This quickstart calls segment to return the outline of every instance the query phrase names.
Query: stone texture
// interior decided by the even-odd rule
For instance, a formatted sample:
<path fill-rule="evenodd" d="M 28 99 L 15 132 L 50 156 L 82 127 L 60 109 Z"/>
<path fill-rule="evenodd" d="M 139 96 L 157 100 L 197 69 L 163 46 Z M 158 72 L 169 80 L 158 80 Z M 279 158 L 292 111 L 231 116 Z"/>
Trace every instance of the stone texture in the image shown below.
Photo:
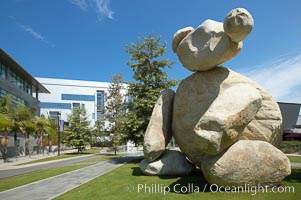
<path fill-rule="evenodd" d="M 235 141 L 238 139 L 239 135 L 246 126 L 255 116 L 261 106 L 261 97 L 258 90 L 255 88 L 246 84 L 239 84 L 241 83 L 231 86 L 223 91 L 212 103 L 207 111 L 206 111 L 197 124 L 194 129 L 195 133 L 199 136 L 199 140 L 202 145 L 200 147 L 204 153 L 216 155 L 231 145 Z"/>
<path fill-rule="evenodd" d="M 227 35 L 231 38 L 231 40 L 235 42 L 239 42 L 243 40 L 252 30 L 254 26 L 254 21 L 251 15 L 246 9 L 242 8 L 237 8 L 232 10 L 231 10 L 226 17 L 224 21 L 224 30 Z"/>
<path fill-rule="evenodd" d="M 221 138 L 226 139 L 225 145 L 219 151 L 237 140 L 259 140 L 266 141 L 274 145 L 278 145 L 281 141 L 282 137 L 282 116 L 278 105 L 269 94 L 256 83 L 249 79 L 229 69 L 222 67 L 217 68 L 204 72 L 197 72 L 188 77 L 181 82 L 177 90 L 174 98 L 173 117 L 173 134 L 177 143 L 181 149 L 193 163 L 200 167 L 206 150 L 207 148 L 207 153 L 218 153 L 209 149 L 219 149 L 214 147 L 210 147 L 210 143 L 203 143 L 209 138 L 215 136 L 208 131 L 205 138 L 200 132 L 201 127 L 206 121 L 203 117 L 211 116 L 213 119 L 215 115 L 209 113 L 214 109 L 221 109 L 224 114 L 219 116 L 218 110 L 215 110 L 216 116 L 214 121 L 210 121 L 209 125 L 216 123 L 218 128 L 219 125 L 228 124 L 212 131 L 218 130 Z M 255 91 L 251 92 L 252 100 L 247 103 L 243 102 L 239 102 L 240 98 L 241 93 L 245 102 L 248 96 L 240 90 L 244 87 L 250 87 L 257 90 L 260 95 L 261 99 L 260 101 Z M 227 130 L 227 127 L 234 127 L 234 132 L 226 132 L 220 130 L 222 129 Z M 258 104 L 261 100 L 261 105 L 258 110 Z M 233 98 L 229 95 L 224 95 L 228 93 L 232 94 Z M 231 110 L 236 111 L 233 115 Z M 227 103 L 223 105 L 223 100 Z M 239 104 L 239 109 L 235 107 Z M 226 120 L 222 118 L 226 115 Z M 227 100 L 225 97 L 232 98 Z M 251 113 L 250 117 L 247 113 Z M 231 122 L 235 122 L 231 126 Z M 235 102 L 231 103 L 232 99 Z M 244 108 L 248 108 L 246 111 Z"/>
<path fill-rule="evenodd" d="M 172 123 L 172 117 L 173 101 L 175 92 L 169 89 L 165 89 L 160 95 L 154 107 L 151 118 L 146 131 L 144 138 L 144 156 L 147 161 L 151 162 L 158 158 L 164 151 L 166 146 L 169 142 L 172 136 L 172 131 L 171 127 Z"/>
<path fill-rule="evenodd" d="M 178 151 L 170 150 L 166 150 L 162 156 L 157 160 L 153 162 L 148 163 L 145 159 L 141 161 L 140 166 L 140 168 L 144 174 L 151 175 L 187 175 L 191 173 L 195 168 L 190 162 L 188 162 L 184 154 Z"/>
<path fill-rule="evenodd" d="M 177 55 L 183 66 L 192 71 L 205 71 L 209 70 L 226 61 L 237 55 L 242 47 L 242 42 L 238 43 L 231 41 L 230 37 L 224 32 L 223 23 L 211 20 L 206 20 L 194 31 L 189 33 L 179 44 L 176 51 Z"/>
<path fill-rule="evenodd" d="M 220 186 L 244 186 L 245 184 L 251 186 L 268 186 L 277 185 L 287 176 L 291 174 L 291 168 L 289 160 L 284 153 L 269 143 L 262 141 L 255 141 L 241 140 L 232 145 L 231 147 L 221 154 L 214 156 L 206 155 L 201 167 L 204 175 L 207 181 L 212 184 L 216 184 Z"/>
<path fill-rule="evenodd" d="M 174 53 L 176 53 L 177 49 L 177 48 L 179 44 L 189 33 L 194 31 L 194 28 L 192 27 L 187 27 L 182 29 L 181 29 L 176 32 L 173 37 L 172 44 L 172 48 Z"/>

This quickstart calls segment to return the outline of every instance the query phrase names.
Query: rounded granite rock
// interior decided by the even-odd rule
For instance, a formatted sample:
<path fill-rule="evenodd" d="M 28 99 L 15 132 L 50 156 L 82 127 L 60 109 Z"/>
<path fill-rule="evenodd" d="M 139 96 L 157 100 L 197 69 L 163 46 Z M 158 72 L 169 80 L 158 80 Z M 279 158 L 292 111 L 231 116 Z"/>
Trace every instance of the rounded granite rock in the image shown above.
<path fill-rule="evenodd" d="M 224 21 L 224 29 L 226 34 L 230 37 L 232 41 L 237 42 L 239 42 L 243 40 L 252 30 L 254 26 L 254 21 L 252 16 L 246 9 L 242 8 L 237 8 L 232 10 L 231 10 L 226 17 Z"/>
<path fill-rule="evenodd" d="M 143 173 L 147 175 L 187 175 L 191 173 L 195 168 L 195 166 L 187 160 L 185 155 L 181 152 L 173 150 L 165 150 L 165 151 L 162 156 L 158 159 L 152 162 L 148 162 L 145 159 L 140 162 L 140 168 Z"/>
<path fill-rule="evenodd" d="M 242 42 L 237 43 L 232 41 L 228 35 L 224 32 L 223 23 L 212 20 L 206 20 L 195 30 L 189 33 L 178 45 L 176 51 L 178 57 L 184 67 L 193 72 L 198 71 L 207 71 L 228 60 L 237 55 L 242 47 Z"/>
<path fill-rule="evenodd" d="M 244 185 L 253 186 L 277 186 L 286 176 L 290 175 L 291 171 L 290 161 L 284 153 L 272 145 L 264 141 L 248 140 L 240 140 L 234 144 L 222 153 L 214 156 L 210 155 L 206 155 L 201 167 L 203 174 L 207 181 L 211 184 L 215 184 L 219 186 L 246 186 Z"/>
<path fill-rule="evenodd" d="M 276 101 L 259 85 L 248 78 L 229 69 L 222 67 L 217 68 L 204 72 L 197 72 L 188 77 L 181 82 L 175 94 L 173 108 L 173 135 L 180 148 L 194 164 L 200 167 L 205 154 L 216 155 L 235 142 L 239 140 L 260 140 L 268 142 L 276 146 L 279 145 L 282 139 L 282 117 L 280 109 Z"/>

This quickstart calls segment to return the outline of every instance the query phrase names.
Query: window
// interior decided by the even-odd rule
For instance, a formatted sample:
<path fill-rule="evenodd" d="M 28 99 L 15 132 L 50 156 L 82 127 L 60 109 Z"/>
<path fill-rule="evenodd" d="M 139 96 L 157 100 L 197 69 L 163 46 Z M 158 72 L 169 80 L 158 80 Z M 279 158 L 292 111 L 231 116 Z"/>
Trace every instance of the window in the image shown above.
<path fill-rule="evenodd" d="M 25 89 L 26 93 L 29 93 L 27 94 L 32 95 L 32 89 L 31 85 L 27 82 L 25 82 Z"/>
<path fill-rule="evenodd" d="M 49 119 L 53 120 L 57 120 L 59 115 L 59 112 L 57 111 L 49 111 Z"/>
<path fill-rule="evenodd" d="M 21 77 L 17 76 L 16 75 L 17 83 L 17 88 L 18 86 L 21 90 L 25 91 L 25 86 L 24 81 Z"/>
<path fill-rule="evenodd" d="M 70 94 L 62 94 L 61 97 L 62 100 L 68 100 L 83 101 L 95 101 L 95 96 L 93 95 L 86 95 Z"/>
<path fill-rule="evenodd" d="M 72 108 L 73 110 L 81 108 L 80 107 L 80 103 L 72 103 Z"/>
<path fill-rule="evenodd" d="M 70 109 L 71 111 L 71 104 L 69 103 L 64 103 L 48 102 L 40 102 L 40 107 L 42 108 L 61 109 Z"/>
<path fill-rule="evenodd" d="M 0 63 L 0 75 L 3 79 L 7 79 L 7 77 L 6 66 L 4 64 Z"/>
<path fill-rule="evenodd" d="M 4 98 L 6 96 L 7 92 L 4 90 L 0 88 L 0 98 Z"/>
<path fill-rule="evenodd" d="M 103 119 L 104 105 L 104 91 L 99 91 L 98 89 L 97 94 L 97 120 L 101 120 Z"/>
<path fill-rule="evenodd" d="M 10 81 L 15 85 L 17 85 L 17 76 L 15 72 L 11 71 L 10 72 Z"/>

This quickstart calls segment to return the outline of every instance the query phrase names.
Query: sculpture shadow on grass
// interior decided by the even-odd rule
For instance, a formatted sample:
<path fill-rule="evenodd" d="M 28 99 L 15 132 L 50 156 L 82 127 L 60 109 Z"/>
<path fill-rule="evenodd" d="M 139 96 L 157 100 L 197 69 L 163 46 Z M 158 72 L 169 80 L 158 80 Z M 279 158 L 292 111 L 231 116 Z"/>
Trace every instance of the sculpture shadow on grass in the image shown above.
<path fill-rule="evenodd" d="M 299 168 L 295 169 L 297 168 L 294 169 L 293 167 L 292 171 L 291 175 L 290 175 L 283 180 L 289 182 L 294 183 L 301 183 L 301 168 Z"/>
<path fill-rule="evenodd" d="M 161 179 L 178 179 L 174 182 L 172 183 L 167 187 L 171 190 L 168 191 L 171 193 L 183 194 L 187 194 L 197 192 L 210 192 L 208 185 L 209 187 L 209 185 L 204 178 L 200 169 L 197 169 L 197 170 L 188 175 L 184 176 L 170 176 L 172 175 L 166 176 L 157 176 Z M 132 175 L 135 176 L 149 176 L 147 175 L 146 175 L 141 171 L 139 167 L 132 167 Z"/>
<path fill-rule="evenodd" d="M 169 192 L 171 193 L 184 194 L 196 193 L 203 192 L 210 192 L 209 187 L 206 186 L 210 185 L 208 183 L 203 176 L 203 175 L 200 169 L 197 169 L 189 175 L 180 177 L 180 178 L 168 186 L 170 190 Z M 159 177 L 162 178 L 167 179 L 171 177 L 165 176 L 163 177 Z"/>
<path fill-rule="evenodd" d="M 132 160 L 138 160 L 136 159 L 140 160 L 143 158 L 141 157 L 129 156 L 126 156 L 122 157 L 118 157 L 114 159 L 110 160 L 109 159 L 109 163 L 118 164 L 127 163 L 125 162 L 130 163 L 134 161 Z"/>

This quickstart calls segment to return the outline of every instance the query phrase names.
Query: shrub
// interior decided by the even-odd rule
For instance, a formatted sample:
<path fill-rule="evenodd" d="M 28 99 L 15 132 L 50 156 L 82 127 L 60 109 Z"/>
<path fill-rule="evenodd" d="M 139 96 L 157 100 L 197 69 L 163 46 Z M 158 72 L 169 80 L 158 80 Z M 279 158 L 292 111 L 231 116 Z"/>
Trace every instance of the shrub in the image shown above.
<path fill-rule="evenodd" d="M 285 153 L 292 153 L 301 152 L 301 141 L 282 141 L 280 145 L 280 149 Z"/>

